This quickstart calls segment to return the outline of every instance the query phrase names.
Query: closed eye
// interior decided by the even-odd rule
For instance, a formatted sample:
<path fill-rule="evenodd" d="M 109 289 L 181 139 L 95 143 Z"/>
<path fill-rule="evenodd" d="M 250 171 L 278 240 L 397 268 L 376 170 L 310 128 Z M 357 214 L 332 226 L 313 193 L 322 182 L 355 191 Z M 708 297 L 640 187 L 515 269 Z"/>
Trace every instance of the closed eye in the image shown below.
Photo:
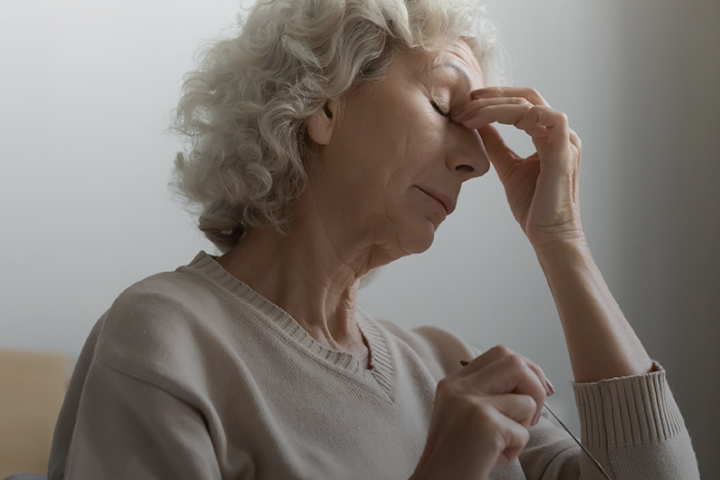
<path fill-rule="evenodd" d="M 431 104 L 436 111 L 441 115 L 446 118 L 450 119 L 450 117 L 449 113 L 445 113 L 434 101 L 431 101 Z"/>

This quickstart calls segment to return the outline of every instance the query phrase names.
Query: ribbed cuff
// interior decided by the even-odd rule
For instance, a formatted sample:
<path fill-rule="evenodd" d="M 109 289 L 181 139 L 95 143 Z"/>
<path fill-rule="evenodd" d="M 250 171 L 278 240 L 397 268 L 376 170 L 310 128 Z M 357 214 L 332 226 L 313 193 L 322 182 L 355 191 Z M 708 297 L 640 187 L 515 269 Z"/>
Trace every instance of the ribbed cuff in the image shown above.
<path fill-rule="evenodd" d="M 686 430 L 683 419 L 666 381 L 665 371 L 657 362 L 653 362 L 653 369 L 649 374 L 609 379 L 591 383 L 573 383 L 574 391 L 580 419 L 582 443 L 591 449 L 610 450 L 635 445 L 646 444 L 664 440 Z"/>

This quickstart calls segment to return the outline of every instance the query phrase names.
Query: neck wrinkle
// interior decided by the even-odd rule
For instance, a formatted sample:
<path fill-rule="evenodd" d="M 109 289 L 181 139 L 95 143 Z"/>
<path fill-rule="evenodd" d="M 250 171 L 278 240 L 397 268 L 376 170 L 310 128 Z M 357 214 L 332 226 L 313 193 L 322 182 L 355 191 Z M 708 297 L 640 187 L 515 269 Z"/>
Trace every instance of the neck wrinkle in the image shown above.
<path fill-rule="evenodd" d="M 363 352 L 366 347 L 355 317 L 357 294 L 359 287 L 358 272 L 364 271 L 364 251 L 354 246 L 340 248 L 332 242 L 321 225 L 317 222 L 299 222 L 288 236 L 283 236 L 271 229 L 250 229 L 237 246 L 217 260 L 229 273 L 290 314 L 315 340 L 332 349 L 353 352 Z M 351 257 L 355 254 L 352 263 L 343 260 L 342 256 Z"/>

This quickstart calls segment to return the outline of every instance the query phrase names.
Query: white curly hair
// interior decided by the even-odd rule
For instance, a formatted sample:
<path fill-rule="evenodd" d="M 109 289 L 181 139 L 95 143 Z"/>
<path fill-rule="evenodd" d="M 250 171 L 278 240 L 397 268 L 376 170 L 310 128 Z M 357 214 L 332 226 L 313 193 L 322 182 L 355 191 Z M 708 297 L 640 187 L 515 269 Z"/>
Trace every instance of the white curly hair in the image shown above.
<path fill-rule="evenodd" d="M 477 57 L 487 85 L 507 84 L 504 76 L 505 54 L 498 43 L 494 25 L 485 17 L 485 9 L 474 0 L 258 0 L 246 16 L 239 15 L 237 28 L 231 36 L 214 41 L 203 50 L 198 68 L 186 74 L 171 128 L 186 139 L 186 152 L 177 154 L 170 186 L 189 212 L 199 216 L 198 227 L 223 254 L 236 245 L 248 227 L 270 227 L 282 234 L 287 234 L 291 204 L 303 190 L 307 177 L 305 167 L 308 143 L 306 119 L 330 99 L 337 99 L 352 89 L 380 80 L 398 51 L 421 48 L 431 50 L 465 38 Z"/>

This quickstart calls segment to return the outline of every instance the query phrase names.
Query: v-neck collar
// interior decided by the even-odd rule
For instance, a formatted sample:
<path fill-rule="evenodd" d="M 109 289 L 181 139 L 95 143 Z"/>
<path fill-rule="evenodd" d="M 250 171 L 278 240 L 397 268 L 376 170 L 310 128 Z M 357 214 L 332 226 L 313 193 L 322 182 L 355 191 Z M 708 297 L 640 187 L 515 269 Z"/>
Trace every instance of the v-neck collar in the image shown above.
<path fill-rule="evenodd" d="M 297 347 L 306 350 L 316 359 L 341 375 L 359 382 L 369 388 L 389 401 L 393 401 L 392 389 L 394 373 L 392 357 L 389 350 L 387 333 L 375 319 L 361 308 L 356 309 L 356 320 L 361 333 L 368 344 L 371 368 L 367 369 L 360 361 L 350 354 L 328 348 L 318 342 L 288 313 L 280 307 L 258 293 L 248 285 L 229 273 L 214 257 L 201 250 L 189 264 L 176 270 L 197 273 L 213 282 L 258 312 L 258 318 Z"/>

